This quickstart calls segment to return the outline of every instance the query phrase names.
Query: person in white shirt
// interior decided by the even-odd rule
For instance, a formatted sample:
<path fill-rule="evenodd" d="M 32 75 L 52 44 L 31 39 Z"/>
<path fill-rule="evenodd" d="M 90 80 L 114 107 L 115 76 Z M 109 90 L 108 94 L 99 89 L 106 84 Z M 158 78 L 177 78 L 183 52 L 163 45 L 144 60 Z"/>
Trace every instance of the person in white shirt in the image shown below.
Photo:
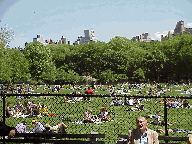
<path fill-rule="evenodd" d="M 42 132 L 46 129 L 45 128 L 41 122 L 37 122 L 37 120 L 32 120 L 31 122 L 33 123 L 31 124 L 35 126 L 36 127 L 29 132 L 38 133 Z"/>
<path fill-rule="evenodd" d="M 83 121 L 84 119 L 83 123 L 93 123 L 95 120 L 92 116 L 91 112 L 92 114 L 92 110 L 90 108 L 90 110 L 84 113 L 84 116 Z"/>

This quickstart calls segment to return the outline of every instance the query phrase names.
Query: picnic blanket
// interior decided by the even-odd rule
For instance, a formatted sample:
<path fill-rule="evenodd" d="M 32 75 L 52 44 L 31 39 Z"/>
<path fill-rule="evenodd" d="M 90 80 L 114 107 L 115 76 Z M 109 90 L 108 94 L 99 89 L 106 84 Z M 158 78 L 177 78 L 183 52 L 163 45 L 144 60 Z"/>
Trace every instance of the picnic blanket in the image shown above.
<path fill-rule="evenodd" d="M 82 121 L 75 121 L 71 123 L 78 124 L 86 124 Z M 103 122 L 97 121 L 96 121 L 92 123 L 98 124 Z"/>

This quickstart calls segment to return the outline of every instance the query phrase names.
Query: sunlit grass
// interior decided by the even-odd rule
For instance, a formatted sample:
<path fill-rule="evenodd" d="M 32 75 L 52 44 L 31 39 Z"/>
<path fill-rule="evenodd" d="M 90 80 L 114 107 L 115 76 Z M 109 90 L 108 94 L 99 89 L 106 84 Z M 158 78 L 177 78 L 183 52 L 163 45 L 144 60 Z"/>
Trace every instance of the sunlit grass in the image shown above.
<path fill-rule="evenodd" d="M 164 100 L 161 98 L 147 99 L 150 101 L 142 102 L 147 110 L 148 111 L 137 111 L 133 112 L 129 111 L 123 111 L 131 107 L 126 105 L 122 106 L 110 106 L 110 101 L 111 103 L 112 98 L 95 98 L 89 103 L 87 100 L 74 103 L 64 103 L 64 97 L 49 97 L 48 95 L 46 100 L 44 97 L 31 97 L 30 100 L 31 101 L 35 100 L 36 104 L 40 104 L 51 105 L 49 109 L 49 113 L 55 114 L 53 117 L 49 116 L 28 118 L 6 118 L 6 123 L 10 126 L 14 126 L 24 120 L 27 122 L 27 127 L 29 131 L 34 127 L 30 124 L 32 119 L 36 119 L 44 125 L 48 123 L 53 126 L 61 122 L 61 118 L 79 121 L 83 121 L 83 113 L 89 109 L 92 109 L 94 115 L 99 115 L 99 109 L 102 107 L 103 103 L 107 103 L 107 110 L 112 111 L 116 115 L 110 115 L 113 121 L 97 124 L 75 124 L 68 121 L 64 121 L 68 127 L 67 133 L 72 134 L 89 134 L 93 131 L 97 131 L 100 134 L 105 134 L 106 138 L 103 140 L 108 144 L 114 144 L 117 139 L 117 134 L 124 134 L 124 135 L 128 134 L 128 130 L 136 128 L 135 120 L 137 116 L 155 114 L 157 110 L 161 110 L 161 114 L 164 114 L 164 104 L 154 103 L 155 100 Z M 191 115 L 192 109 L 182 108 L 176 109 L 172 108 L 168 110 L 168 123 L 174 122 L 178 122 L 174 125 L 168 128 L 175 129 L 177 128 L 192 131 L 191 122 Z M 187 96 L 189 95 L 184 95 L 182 91 L 174 91 L 185 87 L 172 87 L 172 92 L 166 94 L 172 96 Z M 11 102 L 11 107 L 15 105 L 18 100 L 14 97 L 7 97 L 5 102 Z M 110 93 L 107 90 L 103 91 L 103 89 L 96 89 L 94 94 L 106 94 Z M 169 133 L 170 136 L 182 136 L 186 137 L 188 133 Z M 67 90 L 66 87 L 62 89 L 64 90 L 60 90 L 59 94 L 65 94 L 73 92 L 73 90 Z M 162 126 L 156 126 L 149 124 L 149 128 L 154 130 L 161 129 L 165 128 Z M 53 93 L 50 89 L 43 91 L 41 87 L 33 92 L 40 93 L 49 92 Z M 133 95 L 137 94 L 138 91 L 131 90 L 131 94 Z M 144 88 L 146 89 L 142 89 L 142 93 L 148 91 L 149 87 Z M 23 103 L 27 100 L 25 99 L 18 99 Z M 85 89 L 80 91 L 84 95 Z M 189 104 L 192 104 L 192 100 L 188 100 Z M 153 121 L 153 119 L 148 119 L 149 122 Z M 2 110 L 2 101 L 0 107 Z M 164 135 L 163 133 L 158 135 Z M 124 97 L 122 100 L 124 101 Z M 48 99 L 53 98 L 55 99 Z"/>

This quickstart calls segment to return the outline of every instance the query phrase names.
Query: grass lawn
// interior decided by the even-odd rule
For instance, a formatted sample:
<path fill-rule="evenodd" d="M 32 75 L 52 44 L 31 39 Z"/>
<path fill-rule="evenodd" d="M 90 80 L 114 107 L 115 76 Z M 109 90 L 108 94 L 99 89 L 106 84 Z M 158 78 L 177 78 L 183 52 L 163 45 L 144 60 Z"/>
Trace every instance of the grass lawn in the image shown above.
<path fill-rule="evenodd" d="M 106 144 L 113 144 L 116 142 L 118 134 L 122 134 L 126 135 L 128 132 L 128 130 L 136 128 L 136 124 L 135 120 L 137 116 L 143 115 L 144 116 L 152 114 L 155 114 L 157 110 L 161 110 L 161 114 L 164 114 L 164 109 L 163 104 L 158 103 L 154 103 L 155 100 L 164 100 L 161 98 L 146 99 L 150 101 L 141 102 L 145 107 L 146 111 L 123 111 L 131 107 L 126 105 L 122 106 L 110 106 L 112 98 L 109 97 L 95 98 L 89 103 L 88 101 L 81 101 L 74 103 L 64 103 L 64 97 L 48 97 L 45 99 L 42 97 L 31 97 L 29 101 L 34 101 L 38 104 L 43 105 L 41 104 L 50 105 L 49 112 L 55 115 L 53 117 L 49 116 L 28 118 L 6 118 L 6 123 L 10 126 L 14 126 L 24 120 L 27 122 L 27 127 L 29 131 L 34 127 L 30 124 L 32 119 L 36 119 L 44 125 L 48 123 L 52 126 L 56 125 L 60 122 L 62 118 L 67 119 L 73 120 L 82 121 L 84 112 L 92 108 L 93 116 L 99 114 L 99 111 L 103 104 L 103 103 L 107 103 L 107 111 L 112 111 L 116 115 L 110 115 L 113 121 L 109 122 L 105 122 L 98 124 L 75 124 L 68 121 L 63 121 L 68 127 L 67 134 L 90 134 L 93 130 L 100 134 L 104 134 L 107 136 L 104 140 Z M 191 118 L 192 108 L 169 108 L 168 111 L 168 122 L 176 122 L 176 124 L 167 128 L 172 129 L 176 129 L 176 128 L 185 130 L 192 131 L 191 122 Z M 186 89 L 191 86 L 185 86 L 183 85 L 178 87 L 171 85 L 172 92 L 166 93 L 166 95 L 173 96 L 190 96 L 181 91 L 177 91 L 179 90 Z M 43 90 L 43 87 L 47 86 L 39 86 L 38 85 L 39 89 L 34 89 L 33 93 L 43 93 L 48 92 L 53 93 L 55 92 L 51 92 L 51 89 Z M 70 87 L 69 85 L 65 85 L 59 92 L 59 94 L 68 94 L 73 92 L 73 90 L 65 89 Z M 16 97 L 6 97 L 6 101 L 11 103 L 11 107 L 15 105 L 18 100 Z M 109 92 L 105 89 L 106 85 L 104 89 L 95 89 L 95 94 L 108 94 Z M 148 128 L 155 130 L 160 129 L 164 129 L 164 126 L 156 126 L 149 124 Z M 187 133 L 176 133 L 172 132 L 174 133 L 169 133 L 170 136 L 187 136 Z M 132 95 L 136 95 L 139 89 L 131 89 L 129 93 Z M 156 89 L 152 86 L 141 89 L 142 93 L 146 93 L 150 88 Z M 26 99 L 19 99 L 23 105 Z M 85 90 L 78 90 L 84 95 Z M 192 100 L 188 99 L 189 104 L 192 105 Z M 1 113 L 2 111 L 2 101 L 0 105 Z M 153 119 L 148 119 L 149 122 L 153 121 Z M 120 90 L 120 86 L 115 86 Z M 125 86 L 125 89 L 129 90 L 128 87 Z M 164 135 L 163 133 L 158 135 Z M 122 100 L 124 101 L 124 97 Z"/>

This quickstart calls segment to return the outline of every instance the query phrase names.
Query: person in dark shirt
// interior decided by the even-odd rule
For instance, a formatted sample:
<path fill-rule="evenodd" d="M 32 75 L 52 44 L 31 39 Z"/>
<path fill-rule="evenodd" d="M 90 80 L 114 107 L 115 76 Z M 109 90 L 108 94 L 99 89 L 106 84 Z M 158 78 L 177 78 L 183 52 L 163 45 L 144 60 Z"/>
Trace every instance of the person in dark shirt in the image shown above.
<path fill-rule="evenodd" d="M 4 123 L 0 121 L 0 136 L 8 136 L 8 138 L 10 138 L 14 136 L 15 134 L 15 128 L 13 127 L 8 126 Z"/>

